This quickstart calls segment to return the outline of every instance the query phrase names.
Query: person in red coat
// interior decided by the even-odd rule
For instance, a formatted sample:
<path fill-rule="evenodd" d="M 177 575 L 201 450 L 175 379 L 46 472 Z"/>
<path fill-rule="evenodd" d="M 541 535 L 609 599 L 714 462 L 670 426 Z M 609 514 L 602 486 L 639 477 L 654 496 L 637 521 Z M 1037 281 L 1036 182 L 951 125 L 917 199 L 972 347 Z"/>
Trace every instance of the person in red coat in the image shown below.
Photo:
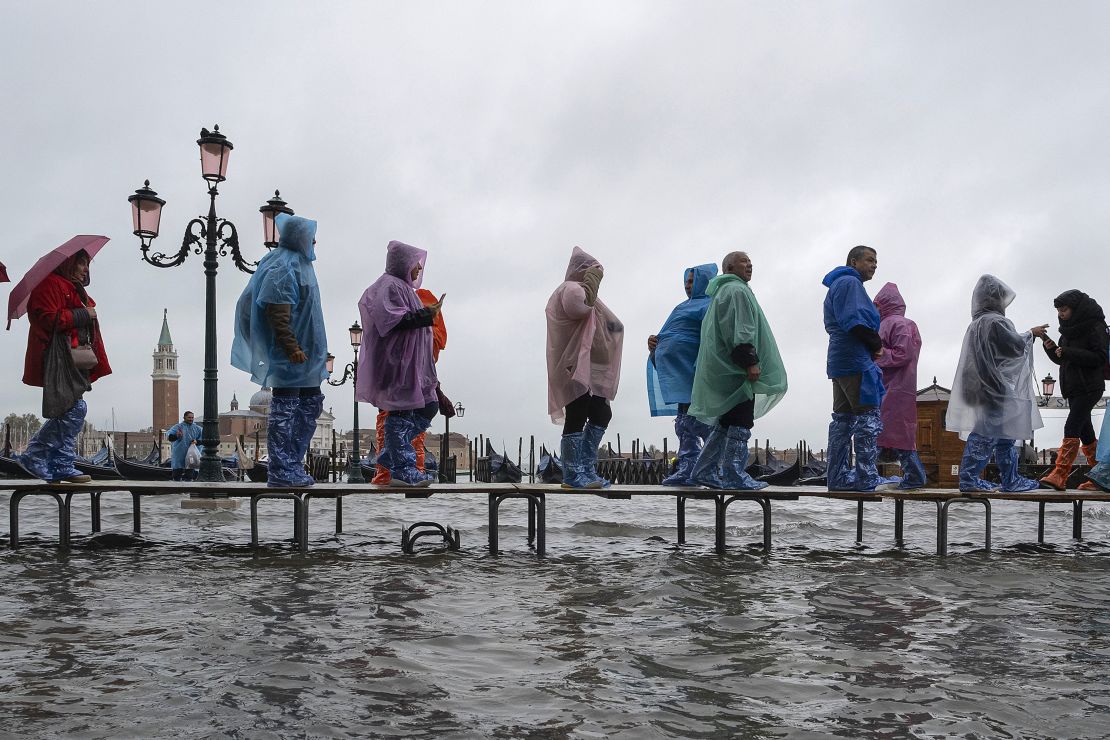
<path fill-rule="evenodd" d="M 71 347 L 76 347 L 83 338 L 90 338 L 98 364 L 88 372 L 90 384 L 112 372 L 108 361 L 98 323 L 95 303 L 85 289 L 90 280 L 89 257 L 85 251 L 79 251 L 46 277 L 31 293 L 28 305 L 28 315 L 30 324 L 23 382 L 31 386 L 44 387 L 44 358 L 54 333 L 65 333 Z M 50 482 L 80 483 L 90 481 L 89 476 L 81 474 L 74 466 L 77 437 L 83 426 L 88 406 L 80 397 L 61 417 L 47 420 L 31 440 L 19 461 L 31 473 Z"/>

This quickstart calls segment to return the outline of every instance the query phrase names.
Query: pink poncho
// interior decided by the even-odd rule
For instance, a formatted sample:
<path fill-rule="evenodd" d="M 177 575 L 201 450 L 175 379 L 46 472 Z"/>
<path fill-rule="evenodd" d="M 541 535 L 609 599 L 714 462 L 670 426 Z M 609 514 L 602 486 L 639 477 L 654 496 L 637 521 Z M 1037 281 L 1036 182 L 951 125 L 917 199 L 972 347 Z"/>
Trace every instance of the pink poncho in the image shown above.
<path fill-rule="evenodd" d="M 563 424 L 565 406 L 587 392 L 611 400 L 615 399 L 619 381 L 623 341 L 623 325 L 599 298 L 592 308 L 585 303 L 586 293 L 580 281 L 589 267 L 601 267 L 599 262 L 579 248 L 574 247 L 564 281 L 552 294 L 546 306 L 549 413 L 554 424 Z"/>
<path fill-rule="evenodd" d="M 409 330 L 393 330 L 407 313 L 423 309 L 423 304 L 415 292 L 422 282 L 423 270 L 414 283 L 410 277 L 413 266 L 425 264 L 426 251 L 392 240 L 387 247 L 386 270 L 380 278 L 367 288 L 358 304 L 364 329 L 359 360 L 356 399 L 387 411 L 411 410 L 421 408 L 436 400 L 437 377 L 433 357 L 432 326 Z"/>
<path fill-rule="evenodd" d="M 921 339 L 916 323 L 904 317 L 906 305 L 895 283 L 886 283 L 873 300 L 881 316 L 879 333 L 884 349 L 883 356 L 875 362 L 883 370 L 883 383 L 887 391 L 881 405 L 882 431 L 878 438 L 879 447 L 907 450 L 916 450 L 917 409 L 916 405 L 917 367 L 921 344 Z"/>

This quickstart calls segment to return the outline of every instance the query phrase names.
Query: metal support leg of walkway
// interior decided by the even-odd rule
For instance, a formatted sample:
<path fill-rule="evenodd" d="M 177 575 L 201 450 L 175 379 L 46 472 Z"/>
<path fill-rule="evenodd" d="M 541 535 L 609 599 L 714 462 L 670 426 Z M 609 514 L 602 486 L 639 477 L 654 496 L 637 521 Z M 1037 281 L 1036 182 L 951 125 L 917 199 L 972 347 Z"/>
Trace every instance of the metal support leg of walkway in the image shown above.
<path fill-rule="evenodd" d="M 519 492 L 514 493 L 504 492 L 490 492 L 488 496 L 489 515 L 488 522 L 489 552 L 495 555 L 499 553 L 498 536 L 499 508 L 502 502 L 508 499 L 525 499 L 528 503 L 528 541 L 531 545 L 533 541 L 537 557 L 544 557 L 546 552 L 546 516 L 545 495 L 541 493 Z"/>

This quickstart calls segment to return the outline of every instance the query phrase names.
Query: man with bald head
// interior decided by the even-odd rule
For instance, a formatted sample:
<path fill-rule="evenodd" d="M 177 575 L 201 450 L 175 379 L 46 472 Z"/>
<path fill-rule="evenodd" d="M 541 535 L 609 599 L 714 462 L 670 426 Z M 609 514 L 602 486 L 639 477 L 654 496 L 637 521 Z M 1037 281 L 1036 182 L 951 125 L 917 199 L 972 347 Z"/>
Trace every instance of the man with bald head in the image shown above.
<path fill-rule="evenodd" d="M 831 270 L 821 282 L 829 289 L 823 306 L 825 330 L 828 334 L 827 375 L 833 385 L 833 411 L 829 429 L 827 486 L 831 491 L 873 491 L 880 487 L 893 487 L 879 475 L 877 468 L 877 437 L 883 429 L 879 409 L 885 391 L 881 370 L 876 363 L 883 355 L 883 344 L 879 334 L 880 314 L 862 284 L 872 279 L 877 269 L 877 250 L 861 245 L 851 249 L 844 265 Z M 854 467 L 852 461 L 853 442 L 855 453 Z"/>
<path fill-rule="evenodd" d="M 723 273 L 713 278 L 705 291 L 712 299 L 703 321 L 689 414 L 712 428 L 694 467 L 692 478 L 697 485 L 718 489 L 755 490 L 767 485 L 753 479 L 745 471 L 749 455 L 748 444 L 755 419 L 764 415 L 784 396 L 787 389 L 787 376 L 773 334 L 749 284 L 753 274 L 752 261 L 745 252 L 731 252 L 722 261 Z"/>

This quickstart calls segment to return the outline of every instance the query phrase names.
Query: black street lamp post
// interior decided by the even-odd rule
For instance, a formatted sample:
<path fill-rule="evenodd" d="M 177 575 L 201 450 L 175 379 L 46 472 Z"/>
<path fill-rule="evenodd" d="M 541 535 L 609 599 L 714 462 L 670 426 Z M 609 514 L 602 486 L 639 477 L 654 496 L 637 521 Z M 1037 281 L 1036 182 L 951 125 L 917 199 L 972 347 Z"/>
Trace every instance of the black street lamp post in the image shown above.
<path fill-rule="evenodd" d="M 450 436 L 450 416 L 444 414 L 445 428 L 444 435 L 440 445 L 439 478 L 439 482 L 444 483 L 448 482 L 446 478 L 447 474 L 447 460 L 449 455 L 450 447 L 449 434 Z M 462 418 L 466 412 L 461 402 L 457 402 L 454 408 L 455 416 Z"/>
<path fill-rule="evenodd" d="M 361 469 L 359 411 L 357 397 L 357 382 L 358 354 L 361 343 L 363 329 L 357 321 L 349 328 L 350 339 L 354 354 L 354 360 L 345 366 L 342 378 L 337 381 L 327 380 L 329 385 L 337 387 L 345 384 L 350 377 L 354 386 L 353 417 L 354 428 L 352 454 L 349 465 L 348 478 L 348 483 L 355 484 L 367 483 Z M 329 375 L 333 372 L 335 357 L 328 353 L 326 368 Z"/>
<path fill-rule="evenodd" d="M 241 255 L 236 228 L 232 222 L 217 217 L 215 206 L 219 183 L 225 180 L 232 143 L 214 126 L 213 130 L 202 129 L 197 143 L 200 148 L 202 176 L 209 185 L 210 202 L 207 217 L 191 219 L 187 224 L 180 249 L 172 256 L 159 252 L 152 255 L 148 252 L 159 231 L 161 210 L 165 203 L 149 186 L 149 179 L 127 199 L 132 205 L 134 234 L 140 238 L 142 259 L 151 265 L 162 268 L 171 268 L 183 264 L 190 251 L 204 255 L 205 291 L 205 338 L 202 437 L 203 451 L 198 480 L 210 482 L 224 481 L 219 455 L 218 388 L 215 280 L 220 258 L 230 255 L 236 267 L 245 273 L 253 273 L 258 263 L 247 262 Z M 275 192 L 275 198 L 262 207 L 267 247 L 276 245 L 276 235 L 273 229 L 273 217 L 278 213 L 293 213 Z"/>

